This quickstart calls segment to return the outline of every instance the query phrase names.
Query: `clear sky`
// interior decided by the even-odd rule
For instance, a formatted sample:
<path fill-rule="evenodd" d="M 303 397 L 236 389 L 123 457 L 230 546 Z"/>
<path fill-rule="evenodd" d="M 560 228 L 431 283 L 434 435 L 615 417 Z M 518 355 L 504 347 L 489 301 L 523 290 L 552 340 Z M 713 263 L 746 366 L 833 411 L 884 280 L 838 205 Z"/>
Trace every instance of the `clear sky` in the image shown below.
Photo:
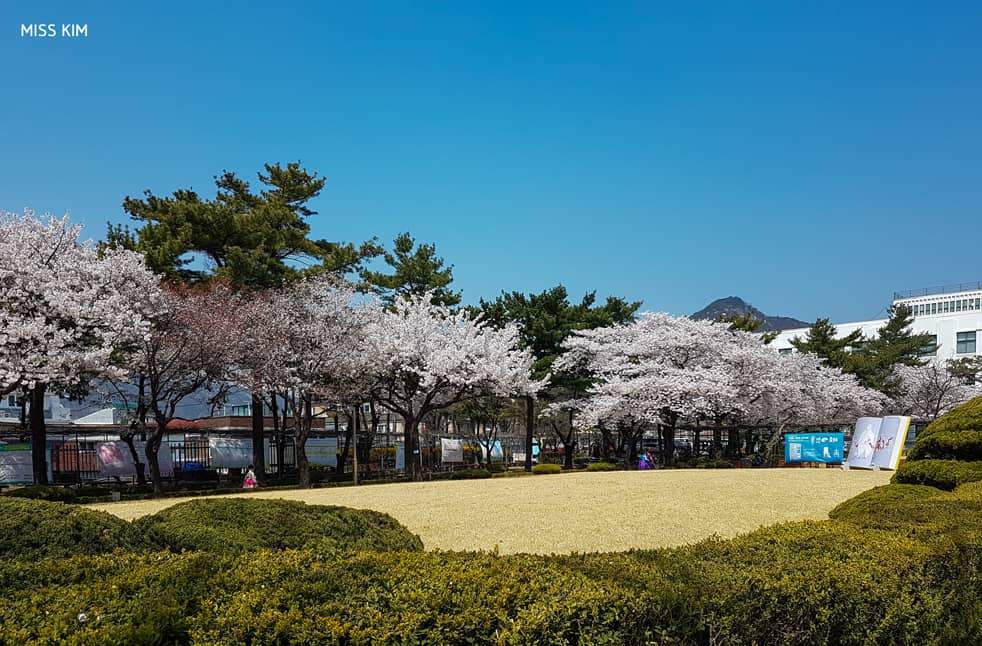
<path fill-rule="evenodd" d="M 6 1 L 0 13 L 0 209 L 70 212 L 92 238 L 103 237 L 107 221 L 124 221 L 121 200 L 149 188 L 160 195 L 188 185 L 210 197 L 212 176 L 226 168 L 252 178 L 263 162 L 298 160 L 329 179 L 312 222 L 315 236 L 354 241 L 411 231 L 419 240 L 436 243 L 469 302 L 507 290 L 538 291 L 562 282 L 576 295 L 589 290 L 643 300 L 646 308 L 688 314 L 718 297 L 739 295 L 769 314 L 854 320 L 880 317 L 894 290 L 982 279 L 979 245 L 982 191 L 982 3 L 740 2 L 711 3 L 497 2 L 262 2 L 19 2 Z M 86 24 L 87 37 L 30 38 L 19 35 L 24 23 Z"/>

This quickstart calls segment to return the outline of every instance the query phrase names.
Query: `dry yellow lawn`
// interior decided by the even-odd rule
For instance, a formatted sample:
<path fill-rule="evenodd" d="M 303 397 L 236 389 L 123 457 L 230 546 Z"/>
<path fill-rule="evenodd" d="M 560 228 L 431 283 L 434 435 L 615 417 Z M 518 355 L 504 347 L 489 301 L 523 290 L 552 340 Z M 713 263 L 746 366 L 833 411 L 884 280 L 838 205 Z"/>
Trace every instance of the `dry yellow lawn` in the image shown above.
<path fill-rule="evenodd" d="M 829 469 L 737 469 L 733 470 L 682 470 L 584 473 L 475 480 L 425 482 L 302 490 L 251 492 L 246 495 L 370 509 L 388 513 L 422 538 L 427 549 L 462 550 L 499 549 L 501 553 L 558 553 L 620 550 L 682 545 L 713 536 L 730 537 L 781 521 L 825 518 L 834 505 L 872 487 L 889 482 L 890 472 Z M 101 504 L 91 506 L 131 520 L 188 499 L 172 499 Z"/>

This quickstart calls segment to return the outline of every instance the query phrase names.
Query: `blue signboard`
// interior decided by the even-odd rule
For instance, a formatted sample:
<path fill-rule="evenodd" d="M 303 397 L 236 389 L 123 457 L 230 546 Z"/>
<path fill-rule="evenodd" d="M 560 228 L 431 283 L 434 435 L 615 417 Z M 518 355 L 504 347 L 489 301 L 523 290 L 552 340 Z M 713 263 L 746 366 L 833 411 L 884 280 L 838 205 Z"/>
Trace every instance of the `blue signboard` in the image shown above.
<path fill-rule="evenodd" d="M 842 463 L 844 459 L 844 433 L 790 433 L 785 435 L 785 463 L 802 462 Z"/>

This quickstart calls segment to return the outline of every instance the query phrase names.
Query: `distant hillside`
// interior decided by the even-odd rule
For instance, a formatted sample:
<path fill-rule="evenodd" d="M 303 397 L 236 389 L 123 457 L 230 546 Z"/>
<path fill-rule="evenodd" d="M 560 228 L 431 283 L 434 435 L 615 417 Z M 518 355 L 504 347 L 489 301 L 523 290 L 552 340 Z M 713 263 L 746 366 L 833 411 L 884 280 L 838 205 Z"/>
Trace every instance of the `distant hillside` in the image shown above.
<path fill-rule="evenodd" d="M 714 301 L 701 310 L 692 314 L 690 318 L 697 320 L 714 320 L 724 315 L 743 315 L 750 314 L 759 319 L 763 319 L 766 323 L 761 327 L 761 331 L 769 331 L 790 329 L 810 327 L 811 324 L 794 318 L 777 316 L 769 316 L 754 307 L 738 297 L 731 296 Z"/>

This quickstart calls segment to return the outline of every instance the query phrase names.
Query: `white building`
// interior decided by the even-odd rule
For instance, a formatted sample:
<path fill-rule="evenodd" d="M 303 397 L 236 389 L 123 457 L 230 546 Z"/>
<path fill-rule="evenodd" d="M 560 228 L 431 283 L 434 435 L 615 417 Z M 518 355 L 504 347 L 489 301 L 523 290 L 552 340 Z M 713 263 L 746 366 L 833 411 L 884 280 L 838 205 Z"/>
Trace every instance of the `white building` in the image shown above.
<path fill-rule="evenodd" d="M 894 293 L 893 304 L 905 304 L 912 308 L 914 319 L 911 331 L 916 334 L 925 333 L 933 336 L 934 343 L 925 349 L 925 356 L 943 360 L 972 357 L 979 354 L 979 336 L 982 331 L 982 282 L 978 282 Z M 886 325 L 887 319 L 834 324 L 838 336 L 844 336 L 858 329 L 867 337 L 875 336 L 878 329 Z M 780 352 L 784 353 L 793 351 L 791 340 L 797 337 L 805 338 L 808 328 L 781 331 L 772 344 Z"/>

